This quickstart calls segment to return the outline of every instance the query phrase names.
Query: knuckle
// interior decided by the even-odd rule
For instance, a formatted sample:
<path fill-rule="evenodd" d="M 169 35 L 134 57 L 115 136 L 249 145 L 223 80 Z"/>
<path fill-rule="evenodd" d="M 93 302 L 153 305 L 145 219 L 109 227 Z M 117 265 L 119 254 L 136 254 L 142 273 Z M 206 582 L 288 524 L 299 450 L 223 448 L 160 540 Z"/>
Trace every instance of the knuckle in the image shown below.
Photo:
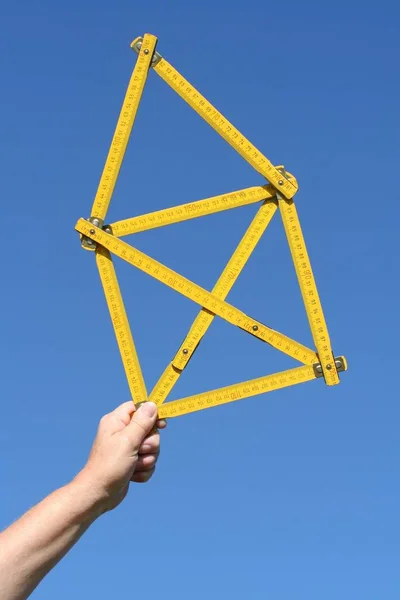
<path fill-rule="evenodd" d="M 108 413 L 104 415 L 100 418 L 99 425 L 102 426 L 103 426 L 108 423 L 109 419 L 109 415 Z"/>
<path fill-rule="evenodd" d="M 147 468 L 153 467 L 157 460 L 157 456 L 154 454 L 150 454 L 146 457 L 145 464 Z"/>
<path fill-rule="evenodd" d="M 144 471 L 139 472 L 134 475 L 133 480 L 137 483 L 146 483 L 153 475 L 155 471 L 155 467 L 152 467 L 151 469 Z"/>
<path fill-rule="evenodd" d="M 143 423 L 140 419 L 136 419 L 135 421 L 135 425 L 140 429 L 141 429 L 144 434 L 147 434 L 148 429 Z"/>

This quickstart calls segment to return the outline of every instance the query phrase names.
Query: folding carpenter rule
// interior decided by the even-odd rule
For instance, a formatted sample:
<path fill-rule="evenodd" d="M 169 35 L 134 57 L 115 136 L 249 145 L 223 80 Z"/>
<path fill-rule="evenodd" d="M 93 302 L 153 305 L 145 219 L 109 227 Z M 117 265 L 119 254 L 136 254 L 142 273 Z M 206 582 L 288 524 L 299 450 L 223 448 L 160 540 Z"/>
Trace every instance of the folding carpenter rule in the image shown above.
<path fill-rule="evenodd" d="M 82 247 L 95 253 L 96 262 L 115 333 L 132 398 L 135 404 L 150 400 L 157 404 L 160 419 L 174 417 L 320 378 L 329 386 L 339 384 L 339 373 L 347 369 L 345 357 L 333 355 L 327 327 L 293 198 L 298 190 L 297 180 L 281 166 L 275 166 L 223 116 L 170 64 L 156 50 L 157 38 L 149 33 L 132 41 L 131 48 L 138 54 L 94 201 L 90 217 L 79 219 L 75 227 L 80 234 Z M 106 216 L 150 69 L 154 71 L 266 180 L 266 185 L 252 187 L 190 203 L 175 207 L 107 224 Z M 274 215 L 278 210 L 281 216 L 299 284 L 315 347 L 311 349 L 254 319 L 226 301 L 227 296 Z M 205 289 L 135 248 L 121 239 L 125 236 L 253 203 L 260 205 L 254 218 L 212 290 Z M 112 255 L 116 256 L 158 280 L 199 305 L 199 312 L 181 346 L 149 395 L 145 384 L 113 264 Z M 281 372 L 184 398 L 164 403 L 212 322 L 216 316 L 221 318 L 295 359 L 301 366 Z"/>

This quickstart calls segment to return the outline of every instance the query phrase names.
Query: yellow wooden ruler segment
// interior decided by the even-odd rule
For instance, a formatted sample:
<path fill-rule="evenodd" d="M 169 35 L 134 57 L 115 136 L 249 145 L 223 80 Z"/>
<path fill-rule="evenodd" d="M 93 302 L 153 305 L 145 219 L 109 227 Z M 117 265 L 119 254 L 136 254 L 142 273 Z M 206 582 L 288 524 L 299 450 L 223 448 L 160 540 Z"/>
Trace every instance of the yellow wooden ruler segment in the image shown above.
<path fill-rule="evenodd" d="M 123 241 L 105 232 L 84 219 L 80 219 L 74 228 L 82 234 L 103 246 L 124 260 L 178 292 L 234 325 L 244 330 L 297 360 L 305 364 L 311 364 L 316 362 L 316 356 L 315 352 L 301 344 L 253 319 L 231 305 L 227 303 L 198 285 Z"/>
<path fill-rule="evenodd" d="M 279 205 L 283 223 L 299 283 L 315 346 L 327 385 L 334 385 L 340 382 L 339 376 L 336 368 L 328 332 L 311 265 L 294 202 L 280 199 Z"/>
<path fill-rule="evenodd" d="M 293 369 L 247 381 L 247 382 L 236 384 L 196 395 L 162 404 L 158 409 L 158 414 L 159 418 L 171 418 L 243 399 L 313 380 L 316 376 L 313 366 L 301 366 Z"/>
<path fill-rule="evenodd" d="M 92 209 L 91 217 L 104 221 L 119 173 L 143 91 L 158 38 L 149 34 L 145 34 L 138 58 L 131 77 L 109 151 L 94 201 Z"/>
<path fill-rule="evenodd" d="M 277 205 L 276 201 L 265 201 L 258 211 L 222 273 L 212 291 L 213 294 L 224 300 L 233 286 L 266 229 L 277 209 Z M 191 327 L 187 336 L 181 345 L 172 362 L 166 369 L 150 394 L 150 399 L 159 404 L 165 401 L 178 379 L 212 322 L 215 316 L 206 309 L 202 308 Z"/>
<path fill-rule="evenodd" d="M 271 186 L 257 186 L 185 204 L 142 215 L 128 219 L 118 221 L 110 224 L 113 234 L 117 237 L 123 237 L 132 234 L 185 221 L 258 202 L 275 196 L 275 189 Z"/>
<path fill-rule="evenodd" d="M 198 91 L 171 65 L 161 56 L 153 66 L 157 74 L 185 101 L 222 137 L 257 171 L 267 179 L 285 198 L 292 198 L 298 190 L 298 185 L 294 178 L 289 180 L 245 137 Z"/>
<path fill-rule="evenodd" d="M 182 370 L 176 369 L 171 362 L 164 371 L 152 390 L 149 396 L 149 400 L 156 403 L 157 405 L 161 405 L 166 399 L 169 395 L 177 382 L 182 373 Z"/>
<path fill-rule="evenodd" d="M 96 251 L 96 261 L 99 272 L 111 319 L 120 352 L 132 398 L 135 403 L 147 400 L 147 393 L 145 384 L 130 329 L 129 324 L 113 264 L 109 251 L 101 246 L 97 246 Z"/>
<path fill-rule="evenodd" d="M 147 34 L 142 38 L 136 38 L 131 46 L 138 54 L 94 201 L 89 220 L 80 219 L 75 228 L 81 234 L 82 246 L 96 251 L 96 260 L 112 322 L 132 397 L 136 404 L 151 399 L 159 404 L 159 418 L 167 418 L 178 416 L 322 377 L 329 386 L 339 383 L 339 372 L 347 370 L 346 358 L 334 357 L 320 301 L 295 206 L 292 200 L 298 189 L 297 180 L 281 166 L 275 166 L 246 138 L 170 64 L 156 51 L 157 37 Z M 154 68 L 158 75 L 257 171 L 266 178 L 269 184 L 241 190 L 119 221 L 103 228 L 104 222 L 124 157 L 150 67 Z M 317 352 L 255 320 L 225 301 L 227 296 L 277 209 L 278 204 L 283 222 Z M 120 237 L 258 202 L 263 203 L 213 289 L 209 292 L 176 272 L 122 241 Z M 142 373 L 120 291 L 110 252 L 200 305 L 201 309 L 174 358 L 159 380 L 148 398 Z M 163 404 L 216 315 L 304 364 L 304 366 Z"/>

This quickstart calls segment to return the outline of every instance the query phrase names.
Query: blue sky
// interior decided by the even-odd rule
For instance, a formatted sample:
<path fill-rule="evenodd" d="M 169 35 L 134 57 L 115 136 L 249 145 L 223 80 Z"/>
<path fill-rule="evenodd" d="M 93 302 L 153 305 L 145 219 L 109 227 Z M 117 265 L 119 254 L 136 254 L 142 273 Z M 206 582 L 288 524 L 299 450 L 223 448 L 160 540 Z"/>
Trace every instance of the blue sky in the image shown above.
<path fill-rule="evenodd" d="M 172 420 L 164 434 L 159 470 L 150 485 L 134 488 L 121 508 L 99 520 L 32 597 L 39 599 L 135 597 L 302 600 L 399 598 L 399 556 L 398 329 L 398 238 L 399 10 L 395 2 L 286 2 L 281 5 L 254 0 L 243 3 L 218 0 L 207 3 L 102 1 L 17 1 L 3 5 L 1 45 L 3 91 L 1 99 L 2 229 L 2 401 L 0 407 L 0 527 L 4 527 L 54 488 L 67 482 L 85 462 L 100 416 L 128 398 L 128 391 L 92 255 L 82 251 L 74 226 L 78 218 L 88 216 L 135 56 L 129 48 L 131 40 L 147 31 L 159 36 L 158 50 L 179 70 L 275 164 L 283 164 L 299 179 L 297 205 L 336 355 L 345 354 L 350 366 L 340 385 L 328 389 L 321 380 Z M 155 75 L 151 73 L 109 214 L 114 220 L 261 183 L 262 179 Z M 312 342 L 280 221 L 277 215 L 228 299 L 241 310 L 307 344 Z M 146 380 L 150 389 L 181 342 L 198 309 L 192 303 L 125 264 L 116 265 Z M 210 290 L 253 215 L 255 207 L 245 208 L 129 238 L 140 248 Z M 296 366 L 290 360 L 217 318 L 172 395 L 172 399 Z"/>

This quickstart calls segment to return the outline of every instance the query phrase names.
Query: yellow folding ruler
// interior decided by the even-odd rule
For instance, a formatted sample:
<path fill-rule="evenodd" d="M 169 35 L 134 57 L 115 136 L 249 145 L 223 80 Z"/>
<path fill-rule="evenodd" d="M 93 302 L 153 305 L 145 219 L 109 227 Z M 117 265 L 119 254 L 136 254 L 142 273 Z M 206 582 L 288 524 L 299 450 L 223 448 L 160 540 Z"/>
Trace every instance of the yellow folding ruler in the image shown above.
<path fill-rule="evenodd" d="M 96 261 L 132 398 L 135 404 L 150 400 L 158 403 L 160 419 L 174 417 L 320 378 L 329 386 L 339 384 L 339 373 L 348 369 L 345 357 L 333 355 L 327 327 L 293 198 L 298 190 L 297 180 L 281 166 L 275 166 L 220 113 L 170 64 L 156 50 L 157 38 L 149 33 L 132 41 L 131 47 L 138 54 L 94 201 L 90 217 L 79 219 L 75 227 L 80 234 L 82 247 L 95 253 Z M 264 186 L 256 186 L 108 224 L 105 219 L 127 146 L 147 78 L 151 68 L 251 165 L 267 181 Z M 225 300 L 274 215 L 278 210 L 280 214 L 293 260 L 315 347 L 311 349 L 254 319 Z M 211 292 L 205 289 L 123 241 L 124 236 L 250 204 L 259 204 L 256 214 Z M 150 393 L 147 391 L 113 264 L 112 254 L 120 258 L 190 299 L 199 305 L 200 310 L 181 346 Z M 211 324 L 216 315 L 295 359 L 302 365 L 285 371 L 184 398 L 164 403 Z"/>

